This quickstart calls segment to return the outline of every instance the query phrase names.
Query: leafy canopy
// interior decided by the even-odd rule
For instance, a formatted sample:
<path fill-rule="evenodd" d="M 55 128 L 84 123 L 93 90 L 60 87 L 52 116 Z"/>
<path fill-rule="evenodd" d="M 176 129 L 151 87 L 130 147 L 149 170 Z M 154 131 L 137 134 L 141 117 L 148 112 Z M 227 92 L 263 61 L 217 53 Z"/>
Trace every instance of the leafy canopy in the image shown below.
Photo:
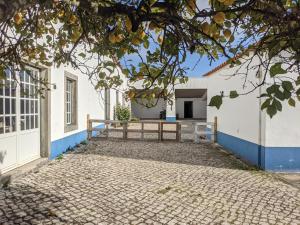
<path fill-rule="evenodd" d="M 253 85 L 253 91 L 261 86 L 265 85 L 268 77 L 273 78 L 273 83 L 261 97 L 266 99 L 261 109 L 266 109 L 270 117 L 282 109 L 281 101 L 287 101 L 293 107 L 296 103 L 295 99 L 300 99 L 300 78 L 288 76 L 289 71 L 299 73 L 300 47 L 300 4 L 298 0 L 208 0 L 208 6 L 203 8 L 201 1 L 191 0 L 22 0 L 0 0 L 0 42 L 2 51 L 0 53 L 1 77 L 5 68 L 16 70 L 24 69 L 26 61 L 34 62 L 40 65 L 49 66 L 54 64 L 58 65 L 67 63 L 87 74 L 97 89 L 110 88 L 118 88 L 124 81 L 128 82 L 127 97 L 133 100 L 140 97 L 153 101 L 156 96 L 169 99 L 173 96 L 172 86 L 178 83 L 183 83 L 187 81 L 186 69 L 182 65 L 187 59 L 187 53 L 199 54 L 199 59 L 206 56 L 211 61 L 218 60 L 220 56 L 226 56 L 232 66 L 241 67 L 240 54 L 248 55 L 247 49 L 251 49 L 254 53 L 247 61 L 256 56 L 261 60 L 256 67 L 248 70 L 263 71 L 261 81 Z M 223 93 L 213 98 L 209 105 L 219 108 L 224 97 L 235 98 L 246 93 L 240 93 L 233 90 L 229 93 Z M 136 82 L 140 82 L 143 90 L 138 90 L 134 87 Z M 96 62 L 97 66 L 93 68 L 89 62 Z M 136 61 L 128 60 L 134 54 Z M 39 80 L 46 85 L 47 81 Z M 271 63 L 275 58 L 277 63 Z M 125 73 L 126 79 L 121 76 Z M 148 93 L 153 90 L 153 94 Z"/>

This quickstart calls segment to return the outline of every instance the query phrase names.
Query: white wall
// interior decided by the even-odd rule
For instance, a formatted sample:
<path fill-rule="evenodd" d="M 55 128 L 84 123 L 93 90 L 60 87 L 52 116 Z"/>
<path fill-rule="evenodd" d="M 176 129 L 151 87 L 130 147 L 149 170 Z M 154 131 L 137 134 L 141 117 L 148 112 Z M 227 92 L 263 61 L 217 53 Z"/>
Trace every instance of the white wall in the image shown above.
<path fill-rule="evenodd" d="M 74 70 L 71 66 L 62 66 L 58 68 L 52 67 L 51 72 L 50 78 L 52 84 L 55 84 L 56 88 L 51 90 L 51 141 L 57 140 L 75 133 L 86 130 L 86 122 L 87 114 L 90 114 L 90 117 L 96 119 L 104 119 L 105 115 L 104 91 L 95 90 L 94 86 L 89 80 L 86 74 L 82 74 L 79 70 Z M 77 104 L 78 110 L 78 129 L 70 132 L 64 132 L 64 110 L 65 105 L 64 101 L 65 91 L 64 79 L 65 79 L 64 73 L 65 71 L 70 73 L 78 77 L 78 100 Z M 114 112 L 114 108 L 116 104 L 116 90 L 110 89 L 110 104 L 111 110 L 110 108 L 111 119 L 113 119 Z M 125 81 L 124 84 L 120 87 L 119 96 L 119 102 L 122 103 L 122 94 L 127 86 Z"/>
<path fill-rule="evenodd" d="M 193 103 L 193 118 L 201 119 L 205 119 L 207 115 L 207 101 L 203 99 L 199 98 L 176 98 L 176 112 L 179 116 L 179 118 L 184 118 L 184 102 L 187 101 L 192 101 Z"/>
<path fill-rule="evenodd" d="M 208 107 L 207 116 L 207 122 L 213 122 L 216 115 L 218 118 L 218 131 L 258 144 L 260 141 L 260 125 L 259 121 L 260 115 L 260 105 L 258 97 L 259 95 L 259 91 L 258 89 L 248 95 L 236 97 L 235 99 L 223 98 L 223 103 L 220 109 L 213 107 Z M 225 66 L 225 67 L 203 79 L 207 79 L 208 91 L 207 102 L 209 103 L 211 98 L 216 95 L 220 95 L 223 90 L 225 95 L 228 95 L 231 90 L 237 90 L 238 93 L 244 93 L 251 90 L 252 86 L 249 81 L 255 82 L 255 83 L 259 82 L 259 78 L 256 78 L 256 74 L 250 72 L 248 75 L 248 81 L 243 88 L 244 78 L 246 77 L 239 75 L 235 76 L 237 68 L 229 68 L 229 66 Z M 240 71 L 245 72 L 244 67 Z M 258 62 L 254 59 L 253 64 Z"/>
<path fill-rule="evenodd" d="M 286 102 L 282 103 L 282 112 L 277 112 L 277 114 L 272 118 L 265 114 L 264 113 L 265 119 L 265 124 L 266 130 L 265 137 L 265 141 L 264 145 L 267 147 L 300 147 L 300 103 L 295 96 L 293 97 L 296 102 L 296 107 L 292 107 Z M 299 74 L 295 74 L 289 73 L 288 75 L 284 73 L 283 77 L 279 75 L 276 76 L 277 78 L 286 79 L 285 76 L 291 77 L 295 78 L 299 76 Z"/>
<path fill-rule="evenodd" d="M 149 119 L 159 119 L 160 117 L 160 111 L 162 111 L 166 109 L 166 103 L 163 99 L 159 99 L 157 105 L 151 108 L 148 108 L 138 103 L 134 102 L 131 103 L 131 108 L 133 116 L 138 118 Z M 140 102 L 141 100 L 139 99 L 136 101 Z"/>
<path fill-rule="evenodd" d="M 101 93 L 95 90 L 93 86 L 88 79 L 87 75 L 82 74 L 78 71 L 76 71 L 69 66 L 62 66 L 58 68 L 51 67 L 51 83 L 56 85 L 56 89 L 51 89 L 51 141 L 57 140 L 70 135 L 76 133 L 80 131 L 86 130 L 86 122 L 87 114 L 90 114 L 91 118 L 104 119 L 104 103 L 103 99 L 104 93 Z M 78 100 L 77 104 L 78 108 L 78 129 L 70 132 L 64 133 L 64 123 L 65 105 L 64 99 L 65 93 L 64 78 L 65 80 L 64 73 L 66 71 L 78 77 Z"/>

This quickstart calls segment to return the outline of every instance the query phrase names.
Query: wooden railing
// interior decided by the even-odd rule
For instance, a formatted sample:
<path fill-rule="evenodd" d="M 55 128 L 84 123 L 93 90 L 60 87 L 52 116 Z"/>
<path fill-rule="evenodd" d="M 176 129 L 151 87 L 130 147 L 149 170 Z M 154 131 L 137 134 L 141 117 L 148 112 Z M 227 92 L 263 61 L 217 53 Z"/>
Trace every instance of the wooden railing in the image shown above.
<path fill-rule="evenodd" d="M 87 127 L 88 139 L 91 139 L 93 135 L 93 132 L 97 132 L 108 138 L 111 133 L 120 133 L 122 139 L 139 140 L 143 140 L 150 139 L 145 137 L 145 135 L 150 134 L 157 136 L 157 141 L 163 141 L 167 140 L 171 141 L 171 140 L 179 142 L 182 140 L 182 134 L 192 134 L 193 139 L 195 142 L 198 135 L 211 136 L 211 141 L 216 142 L 217 138 L 216 133 L 217 135 L 216 125 L 217 121 L 216 120 L 212 123 L 201 122 L 201 124 L 194 122 L 195 130 L 190 131 L 186 131 L 181 128 L 182 124 L 186 124 L 185 122 L 181 123 L 181 122 L 154 121 L 151 120 L 133 121 L 126 122 L 113 120 L 107 120 L 91 119 L 89 115 L 87 115 Z M 206 130 L 197 133 L 197 125 L 206 126 L 204 125 L 211 126 L 211 130 Z M 150 125 L 148 124 L 156 125 L 156 129 L 147 129 L 145 125 Z M 175 134 L 175 138 L 166 138 L 164 134 Z M 140 134 L 138 138 L 133 138 L 128 134 L 133 134 L 131 133 Z M 92 126 L 96 123 L 101 124 L 101 128 Z M 165 129 L 168 125 L 174 129 Z M 135 127 L 129 125 L 139 125 L 139 128 Z"/>

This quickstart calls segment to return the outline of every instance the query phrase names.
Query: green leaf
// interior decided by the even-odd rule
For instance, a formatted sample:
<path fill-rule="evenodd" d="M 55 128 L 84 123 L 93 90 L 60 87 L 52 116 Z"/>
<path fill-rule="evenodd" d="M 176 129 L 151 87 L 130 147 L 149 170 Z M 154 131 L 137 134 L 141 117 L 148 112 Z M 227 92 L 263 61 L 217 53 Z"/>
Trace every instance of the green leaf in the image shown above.
<path fill-rule="evenodd" d="M 217 96 L 213 96 L 210 101 L 209 106 L 213 107 L 217 107 L 215 108 L 219 109 L 223 102 L 222 96 L 218 95 Z"/>
<path fill-rule="evenodd" d="M 290 98 L 288 101 L 288 104 L 293 107 L 295 107 L 296 103 L 294 99 Z"/>
<path fill-rule="evenodd" d="M 285 90 L 290 91 L 294 89 L 292 82 L 288 81 L 282 81 L 282 86 Z"/>
<path fill-rule="evenodd" d="M 271 100 L 270 98 L 266 99 L 265 101 L 261 106 L 261 110 L 263 110 L 268 107 L 269 107 Z"/>
<path fill-rule="evenodd" d="M 238 91 L 230 91 L 230 98 L 233 98 L 231 99 L 236 98 L 240 95 L 236 92 Z"/>
<path fill-rule="evenodd" d="M 281 102 L 276 99 L 273 100 L 273 105 L 275 106 L 278 111 L 282 111 L 282 106 Z"/>
<path fill-rule="evenodd" d="M 275 63 L 275 64 L 271 66 L 270 71 L 270 76 L 273 77 L 279 74 L 283 74 L 287 73 L 287 71 L 283 69 L 282 69 L 281 65 L 282 67 L 282 63 Z"/>
<path fill-rule="evenodd" d="M 270 105 L 267 109 L 267 113 L 272 119 L 273 117 L 277 112 L 277 109 L 275 105 Z"/>
<path fill-rule="evenodd" d="M 144 48 L 148 49 L 149 47 L 149 41 L 147 40 L 145 40 L 143 44 Z"/>
<path fill-rule="evenodd" d="M 85 58 L 86 56 L 86 54 L 82 52 L 82 53 L 79 54 L 80 57 Z"/>

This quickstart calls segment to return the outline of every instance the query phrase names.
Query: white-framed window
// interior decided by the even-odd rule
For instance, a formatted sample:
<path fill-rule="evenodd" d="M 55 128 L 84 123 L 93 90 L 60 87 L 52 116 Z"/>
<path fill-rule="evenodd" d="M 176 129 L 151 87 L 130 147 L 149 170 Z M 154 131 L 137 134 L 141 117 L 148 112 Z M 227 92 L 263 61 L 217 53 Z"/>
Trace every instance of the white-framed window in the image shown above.
<path fill-rule="evenodd" d="M 71 125 L 72 123 L 72 105 L 74 88 L 73 85 L 74 85 L 74 81 L 69 79 L 67 79 L 66 88 L 66 119 L 66 123 L 67 125 Z"/>
<path fill-rule="evenodd" d="M 70 131 L 75 130 L 78 128 L 77 121 L 77 84 L 78 80 L 76 76 L 67 72 L 65 72 L 65 132 L 69 132 Z"/>
<path fill-rule="evenodd" d="M 0 80 L 0 134 L 2 134 L 16 132 L 16 83 L 12 76 L 11 72 L 8 70 L 5 71 L 6 76 L 4 80 Z"/>

